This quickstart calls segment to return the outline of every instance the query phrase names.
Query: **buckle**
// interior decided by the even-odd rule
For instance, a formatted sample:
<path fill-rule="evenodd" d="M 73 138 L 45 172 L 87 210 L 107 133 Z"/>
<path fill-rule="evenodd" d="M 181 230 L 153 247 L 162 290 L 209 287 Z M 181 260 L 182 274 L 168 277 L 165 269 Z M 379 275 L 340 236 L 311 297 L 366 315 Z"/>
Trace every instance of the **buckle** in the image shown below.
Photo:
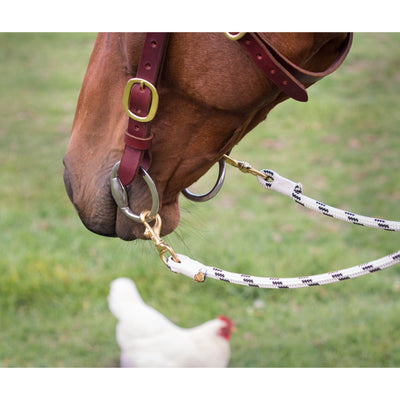
<path fill-rule="evenodd" d="M 136 121 L 141 122 L 150 122 L 154 118 L 158 108 L 159 98 L 157 90 L 153 84 L 146 80 L 141 78 L 133 78 L 128 81 L 124 91 L 123 98 L 123 106 L 125 111 L 129 117 Z M 129 107 L 129 102 L 131 90 L 134 84 L 140 84 L 141 88 L 147 87 L 151 92 L 152 97 L 151 102 L 150 108 L 147 115 L 142 117 L 132 112 Z"/>
<path fill-rule="evenodd" d="M 225 36 L 229 39 L 233 41 L 235 41 L 239 40 L 245 36 L 246 34 L 246 32 L 240 32 L 236 33 L 224 32 Z"/>

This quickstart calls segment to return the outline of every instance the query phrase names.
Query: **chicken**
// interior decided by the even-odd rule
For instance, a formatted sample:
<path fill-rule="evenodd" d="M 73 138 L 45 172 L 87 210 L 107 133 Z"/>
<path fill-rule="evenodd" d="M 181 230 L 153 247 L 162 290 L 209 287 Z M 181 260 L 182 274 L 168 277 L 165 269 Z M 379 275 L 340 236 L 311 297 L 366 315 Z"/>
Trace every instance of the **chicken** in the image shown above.
<path fill-rule="evenodd" d="M 133 281 L 127 278 L 118 278 L 111 283 L 108 299 L 109 308 L 118 321 L 116 329 L 116 340 L 121 350 L 120 367 L 227 367 L 230 357 L 230 346 L 229 342 L 234 325 L 227 317 L 222 316 L 204 323 L 196 327 L 187 329 L 181 328 L 175 325 L 159 312 L 146 304 L 142 299 Z"/>

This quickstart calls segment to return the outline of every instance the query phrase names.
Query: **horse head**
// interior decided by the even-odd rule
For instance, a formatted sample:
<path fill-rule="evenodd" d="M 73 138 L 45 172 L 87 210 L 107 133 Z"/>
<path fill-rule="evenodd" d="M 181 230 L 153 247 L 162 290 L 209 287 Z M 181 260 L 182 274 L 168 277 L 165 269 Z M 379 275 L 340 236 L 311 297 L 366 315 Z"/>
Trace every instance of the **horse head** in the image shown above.
<path fill-rule="evenodd" d="M 160 200 L 160 214 L 162 221 L 162 236 L 172 232 L 180 222 L 179 193 L 196 181 L 227 153 L 250 131 L 265 118 L 270 110 L 281 102 L 289 98 L 288 94 L 272 82 L 237 43 L 229 40 L 221 33 L 171 33 L 161 77 L 157 86 L 160 100 L 158 110 L 151 127 L 153 138 L 151 149 L 151 164 L 148 171 L 156 186 Z M 112 168 L 121 157 L 124 147 L 124 133 L 128 119 L 122 104 L 122 98 L 126 82 L 136 74 L 145 36 L 141 33 L 108 33 L 97 37 L 80 93 L 68 149 L 64 158 L 64 180 L 67 192 L 85 226 L 95 233 L 106 236 L 117 236 L 125 241 L 143 237 L 144 226 L 127 218 L 116 206 L 110 191 L 110 176 Z M 303 69 L 316 72 L 327 70 L 338 57 L 347 38 L 347 33 L 266 33 L 258 35 L 288 60 Z M 138 212 L 150 209 L 151 203 L 149 191 L 141 176 L 137 176 L 127 187 L 130 208 Z M 304 82 L 306 88 L 314 82 Z"/>

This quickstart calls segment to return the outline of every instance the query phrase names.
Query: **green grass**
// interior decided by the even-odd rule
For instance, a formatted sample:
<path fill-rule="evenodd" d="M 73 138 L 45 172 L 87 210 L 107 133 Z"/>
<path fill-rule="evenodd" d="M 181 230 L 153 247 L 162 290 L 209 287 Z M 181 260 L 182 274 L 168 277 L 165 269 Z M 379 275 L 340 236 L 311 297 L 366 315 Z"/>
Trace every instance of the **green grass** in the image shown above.
<path fill-rule="evenodd" d="M 0 34 L 0 165 L 2 182 L 0 194 L 0 367 L 117 367 L 119 355 L 114 333 L 116 321 L 108 309 L 106 298 L 110 282 L 121 275 L 134 279 L 145 300 L 179 325 L 189 328 L 222 313 L 232 317 L 238 328 L 232 339 L 231 367 L 400 367 L 400 301 L 400 271 L 398 267 L 353 280 L 318 288 L 278 291 L 235 286 L 211 280 L 201 284 L 171 273 L 161 264 L 150 243 L 128 243 L 95 235 L 85 230 L 66 195 L 62 179 L 62 158 L 67 146 L 76 102 L 94 40 L 95 34 Z M 400 196 L 400 145 L 398 104 L 400 87 L 400 34 L 358 34 L 346 63 L 334 74 L 309 89 L 310 102 L 303 104 L 290 100 L 273 110 L 267 120 L 246 137 L 232 153 L 235 158 L 247 160 L 257 167 L 274 169 L 282 175 L 303 183 L 305 194 L 330 204 L 363 214 L 396 220 L 400 218 L 398 207 Z M 166 238 L 175 249 L 205 263 L 248 274 L 284 277 L 313 274 L 351 266 L 377 258 L 399 249 L 397 233 L 368 230 L 312 214 L 278 194 L 263 191 L 254 179 L 229 168 L 225 185 L 216 199 L 206 204 L 194 204 L 182 199 L 182 221 L 178 231 Z"/>

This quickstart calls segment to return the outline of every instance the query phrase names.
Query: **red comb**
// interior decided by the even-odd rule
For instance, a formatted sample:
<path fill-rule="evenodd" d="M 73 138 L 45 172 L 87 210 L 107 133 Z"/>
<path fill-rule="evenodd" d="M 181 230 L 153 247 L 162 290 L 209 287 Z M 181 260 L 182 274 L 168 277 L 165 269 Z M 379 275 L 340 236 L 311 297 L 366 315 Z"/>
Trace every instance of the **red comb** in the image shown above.
<path fill-rule="evenodd" d="M 218 318 L 226 323 L 226 326 L 220 329 L 219 334 L 221 336 L 227 340 L 229 340 L 233 331 L 235 330 L 234 324 L 233 323 L 228 317 L 220 315 Z"/>

